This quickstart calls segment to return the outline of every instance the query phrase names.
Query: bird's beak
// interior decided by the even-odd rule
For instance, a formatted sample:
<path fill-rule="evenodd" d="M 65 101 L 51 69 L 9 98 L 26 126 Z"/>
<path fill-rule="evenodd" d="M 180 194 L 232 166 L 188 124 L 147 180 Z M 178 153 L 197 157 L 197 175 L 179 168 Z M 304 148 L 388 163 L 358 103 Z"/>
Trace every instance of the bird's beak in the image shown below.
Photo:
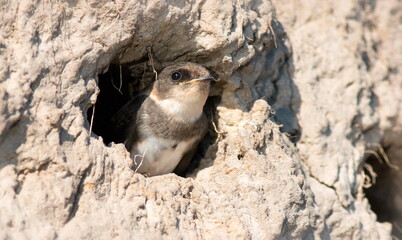
<path fill-rule="evenodd" d="M 183 84 L 187 84 L 188 83 L 200 81 L 207 80 L 215 80 L 215 78 L 210 75 L 202 75 L 197 78 L 193 79 L 192 79 L 188 81 L 179 83 L 179 85 Z"/>

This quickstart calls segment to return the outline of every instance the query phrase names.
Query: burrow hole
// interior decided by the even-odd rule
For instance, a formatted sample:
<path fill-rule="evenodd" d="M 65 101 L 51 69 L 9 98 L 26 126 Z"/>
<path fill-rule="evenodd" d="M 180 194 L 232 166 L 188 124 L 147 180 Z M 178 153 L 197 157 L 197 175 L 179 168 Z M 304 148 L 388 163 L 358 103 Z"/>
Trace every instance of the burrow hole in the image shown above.
<path fill-rule="evenodd" d="M 378 145 L 372 150 L 367 150 L 368 156 L 364 164 L 364 172 L 366 177 L 365 181 L 364 192 L 371 206 L 372 211 L 376 213 L 378 222 L 388 222 L 392 224 L 392 235 L 398 239 L 402 239 L 402 154 L 402 149 L 396 154 L 395 149 L 391 147 L 383 147 Z"/>
<path fill-rule="evenodd" d="M 112 122 L 111 120 L 116 113 L 127 103 L 139 93 L 150 89 L 155 79 L 153 69 L 149 65 L 149 61 L 143 59 L 134 63 L 123 64 L 115 63 L 110 64 L 108 70 L 104 73 L 98 75 L 98 86 L 100 90 L 95 105 L 90 107 L 87 111 L 87 116 L 88 126 L 92 127 L 91 131 L 98 136 L 102 137 L 104 143 L 107 147 L 111 143 L 123 143 L 116 140 L 113 134 Z M 183 176 L 197 168 L 200 164 L 201 159 L 203 159 L 209 147 L 215 143 L 217 138 L 217 134 L 214 130 L 213 123 L 217 122 L 216 116 L 214 116 L 214 112 L 220 101 L 220 96 L 210 96 L 205 104 L 204 109 L 210 124 L 208 132 L 198 147 L 197 151 L 189 167 L 185 173 L 179 175 Z M 159 72 L 163 69 L 158 65 L 155 70 Z"/>

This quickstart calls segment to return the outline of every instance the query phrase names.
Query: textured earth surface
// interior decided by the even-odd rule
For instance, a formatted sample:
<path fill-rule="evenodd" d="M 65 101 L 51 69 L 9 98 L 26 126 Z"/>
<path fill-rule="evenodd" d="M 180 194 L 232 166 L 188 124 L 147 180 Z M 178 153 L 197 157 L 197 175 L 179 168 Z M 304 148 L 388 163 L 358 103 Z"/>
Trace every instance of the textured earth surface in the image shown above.
<path fill-rule="evenodd" d="M 101 1 L 20 1 L 4 0 L 1 5 L 0 24 L 0 239 L 332 239 L 390 239 L 402 236 L 402 142 L 402 34 L 402 4 L 399 0 L 383 1 L 353 1 L 345 2 L 312 0 L 304 1 L 251 0 L 237 1 L 188 0 L 166 1 L 159 0 L 143 1 L 131 0 Z M 185 178 L 171 174 L 148 178 L 134 172 L 136 165 L 122 144 L 105 143 L 109 126 L 100 124 L 100 118 L 108 118 L 109 111 L 102 112 L 100 102 L 110 106 L 147 86 L 155 71 L 177 61 L 197 62 L 209 68 L 221 80 L 214 85 L 206 108 L 210 123 L 210 130 L 199 151 L 196 164 Z M 113 68 L 118 75 L 113 79 Z"/>

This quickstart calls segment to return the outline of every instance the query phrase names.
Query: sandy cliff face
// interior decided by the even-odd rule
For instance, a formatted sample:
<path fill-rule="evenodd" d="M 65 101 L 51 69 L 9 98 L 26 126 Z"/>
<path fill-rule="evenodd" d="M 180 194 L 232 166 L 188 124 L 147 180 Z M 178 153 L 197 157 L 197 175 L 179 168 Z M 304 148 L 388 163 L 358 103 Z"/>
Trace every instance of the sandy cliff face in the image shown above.
<path fill-rule="evenodd" d="M 398 228 L 402 225 L 401 190 L 398 184 L 402 178 L 398 165 L 402 169 L 401 145 L 402 129 L 402 54 L 401 31 L 402 4 L 398 1 L 357 1 L 341 5 L 337 2 L 307 1 L 165 1 L 108 1 L 20 2 L 12 0 L 3 2 L 0 17 L 0 233 L 1 239 L 75 239 L 79 238 L 108 239 L 313 239 L 391 239 L 391 224 L 378 222 L 365 195 L 369 198 L 381 221 L 393 222 L 393 234 L 399 237 Z M 148 85 L 153 73 L 176 61 L 190 61 L 202 64 L 212 70 L 221 80 L 213 86 L 207 108 L 211 129 L 199 150 L 197 167 L 184 178 L 172 174 L 147 178 L 134 172 L 136 165 L 122 144 L 105 143 L 109 126 L 102 121 L 108 118 L 114 106 L 126 101 L 132 94 Z M 370 166 L 378 173 L 377 184 L 365 193 L 362 188 L 373 182 Z M 387 164 L 383 149 L 392 162 Z"/>

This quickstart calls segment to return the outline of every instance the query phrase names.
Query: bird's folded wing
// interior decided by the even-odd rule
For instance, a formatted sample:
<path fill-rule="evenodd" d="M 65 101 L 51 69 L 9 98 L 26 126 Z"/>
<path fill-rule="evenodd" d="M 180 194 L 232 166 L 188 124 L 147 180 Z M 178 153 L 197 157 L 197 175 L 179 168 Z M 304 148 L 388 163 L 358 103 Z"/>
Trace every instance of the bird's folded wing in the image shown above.
<path fill-rule="evenodd" d="M 141 106 L 145 100 L 149 96 L 146 94 L 141 94 L 136 96 L 126 104 L 114 115 L 112 119 L 113 135 L 113 142 L 117 143 L 121 143 L 125 142 L 126 138 L 127 138 L 130 131 L 129 130 L 136 122 L 137 114 Z"/>

